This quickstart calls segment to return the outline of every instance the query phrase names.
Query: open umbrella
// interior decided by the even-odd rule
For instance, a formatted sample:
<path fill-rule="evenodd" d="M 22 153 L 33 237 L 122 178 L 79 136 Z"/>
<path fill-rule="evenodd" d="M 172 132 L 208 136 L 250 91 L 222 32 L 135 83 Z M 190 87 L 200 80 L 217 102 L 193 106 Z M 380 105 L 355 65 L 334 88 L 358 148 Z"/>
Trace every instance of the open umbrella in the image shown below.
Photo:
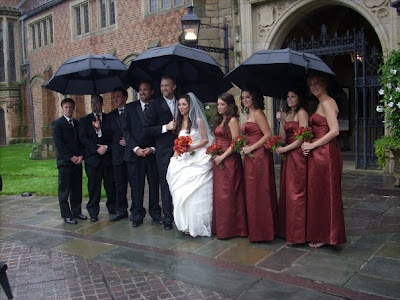
<path fill-rule="evenodd" d="M 318 57 L 312 54 L 299 52 L 288 48 L 277 50 L 262 50 L 253 54 L 240 65 L 227 74 L 225 78 L 229 80 L 240 88 L 247 87 L 257 88 L 263 95 L 279 98 L 284 97 L 289 88 L 295 86 L 305 85 L 307 76 L 310 71 L 317 71 L 330 75 L 334 75 L 333 71 Z"/>
<path fill-rule="evenodd" d="M 128 71 L 126 67 L 117 57 L 107 54 L 101 55 L 87 54 L 87 55 L 69 58 L 60 67 L 45 86 L 47 88 L 62 94 L 89 95 L 97 93 L 99 94 L 109 92 L 118 87 L 127 87 L 127 84 L 123 81 Z"/>
<path fill-rule="evenodd" d="M 152 82 L 156 90 L 159 86 L 162 75 L 168 75 L 176 79 L 178 93 L 183 93 L 193 91 L 199 99 L 204 102 L 211 101 L 217 101 L 216 97 L 233 86 L 228 81 L 223 79 L 224 74 L 215 60 L 205 51 L 181 45 L 180 44 L 170 46 L 153 48 L 147 50 L 134 59 L 131 63 L 129 70 L 128 81 L 133 88 L 137 90 L 140 81 L 144 80 Z"/>

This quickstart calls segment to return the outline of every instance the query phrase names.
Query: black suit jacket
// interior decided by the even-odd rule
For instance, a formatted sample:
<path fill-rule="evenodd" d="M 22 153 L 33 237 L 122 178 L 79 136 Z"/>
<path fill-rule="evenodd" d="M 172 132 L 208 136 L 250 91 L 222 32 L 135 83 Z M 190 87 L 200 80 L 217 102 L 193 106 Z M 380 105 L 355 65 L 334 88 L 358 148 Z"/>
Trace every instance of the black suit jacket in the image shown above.
<path fill-rule="evenodd" d="M 173 154 L 173 147 L 176 134 L 171 131 L 167 131 L 166 133 L 162 133 L 162 126 L 169 123 L 173 118 L 169 107 L 163 97 L 161 97 L 152 101 L 149 105 L 149 108 L 145 118 L 145 135 L 155 138 L 155 144 L 157 161 L 168 165 L 170 158 Z"/>
<path fill-rule="evenodd" d="M 76 166 L 69 160 L 73 156 L 83 156 L 83 149 L 79 139 L 79 121 L 72 119 L 73 121 L 74 127 L 71 127 L 66 118 L 63 116 L 52 122 L 52 135 L 54 143 L 56 147 L 57 157 L 57 166 Z"/>
<path fill-rule="evenodd" d="M 111 126 L 112 134 L 112 145 L 111 143 L 112 161 L 113 165 L 120 165 L 124 162 L 124 158 L 125 152 L 126 147 L 120 145 L 120 141 L 123 136 L 126 140 L 123 130 L 124 126 L 124 120 L 126 113 L 126 109 L 124 112 L 124 116 L 120 116 L 118 109 L 115 109 L 108 114 L 108 115 Z"/>
<path fill-rule="evenodd" d="M 108 115 L 104 113 L 102 115 L 101 128 L 102 132 L 102 136 L 99 138 L 94 129 L 92 123 L 95 119 L 93 113 L 91 113 L 80 119 L 79 135 L 80 140 L 84 147 L 84 160 L 87 165 L 94 167 L 98 167 L 102 162 L 106 165 L 111 165 L 112 163 L 111 151 L 112 137 L 111 123 Z M 107 145 L 108 149 L 104 155 L 97 154 L 98 144 Z"/>

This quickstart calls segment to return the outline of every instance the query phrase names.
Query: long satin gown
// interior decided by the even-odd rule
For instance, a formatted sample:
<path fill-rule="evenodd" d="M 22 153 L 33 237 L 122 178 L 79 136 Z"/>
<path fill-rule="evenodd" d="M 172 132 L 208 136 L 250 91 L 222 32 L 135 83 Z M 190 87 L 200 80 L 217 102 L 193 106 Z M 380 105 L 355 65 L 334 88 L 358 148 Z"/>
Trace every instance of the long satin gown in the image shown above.
<path fill-rule="evenodd" d="M 220 239 L 225 239 L 240 236 L 245 237 L 248 235 L 247 226 L 246 207 L 244 195 L 243 174 L 243 169 L 241 157 L 239 153 L 233 153 L 223 160 L 224 169 L 222 169 L 217 165 L 213 164 L 213 181 L 214 191 L 212 232 Z M 231 146 L 232 138 L 230 131 L 226 131 L 219 125 L 214 132 L 216 141 L 222 148 L 223 153 Z"/>
<path fill-rule="evenodd" d="M 341 177 L 343 161 L 339 146 L 336 139 L 332 139 L 329 143 L 311 150 L 308 156 L 308 186 L 307 209 L 307 229 L 306 238 L 308 242 L 320 242 L 332 245 L 337 245 L 346 242 L 345 228 L 342 199 L 341 186 Z M 326 118 L 315 112 L 310 119 L 310 123 L 313 129 L 314 136 L 313 141 L 318 139 L 325 135 L 329 130 Z"/>
<path fill-rule="evenodd" d="M 304 155 L 300 147 L 299 147 L 283 154 L 286 156 L 286 161 L 282 161 L 281 167 L 280 180 L 279 215 L 279 236 L 286 239 L 290 243 L 306 243 L 306 210 L 307 188 L 307 159 Z M 290 144 L 296 141 L 294 130 L 299 129 L 299 122 L 295 121 L 285 123 L 284 128 L 286 136 L 286 144 Z"/>
<path fill-rule="evenodd" d="M 247 213 L 249 237 L 249 241 L 273 241 L 278 232 L 278 219 L 277 196 L 276 190 L 274 166 L 272 153 L 264 147 L 261 147 L 252 152 L 255 157 L 251 158 L 245 154 L 244 163 L 244 172 L 245 194 Z M 258 125 L 253 122 L 245 122 L 242 126 L 241 130 L 246 137 L 247 145 L 252 145 L 262 138 L 263 134 Z"/>
<path fill-rule="evenodd" d="M 173 205 L 174 221 L 178 230 L 189 234 L 194 237 L 197 236 L 211 236 L 212 209 L 213 191 L 212 166 L 211 157 L 206 153 L 206 146 L 196 149 L 194 155 L 186 152 L 177 157 L 171 157 L 166 177 L 172 197 Z M 202 139 L 200 132 L 192 129 L 190 134 L 193 146 L 199 143 Z M 181 130 L 179 134 L 181 136 L 188 135 L 186 130 Z"/>

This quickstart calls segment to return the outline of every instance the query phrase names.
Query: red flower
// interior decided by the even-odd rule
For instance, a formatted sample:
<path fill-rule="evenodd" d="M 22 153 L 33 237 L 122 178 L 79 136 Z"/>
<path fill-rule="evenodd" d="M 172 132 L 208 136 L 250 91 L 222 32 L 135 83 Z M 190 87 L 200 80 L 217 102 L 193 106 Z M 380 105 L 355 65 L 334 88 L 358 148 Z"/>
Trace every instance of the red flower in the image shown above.
<path fill-rule="evenodd" d="M 313 132 L 312 127 L 299 127 L 299 128 L 293 131 L 296 138 L 297 139 L 302 139 L 307 142 L 311 141 L 311 140 L 314 136 L 312 132 Z"/>
<path fill-rule="evenodd" d="M 215 143 L 207 147 L 206 154 L 208 154 L 212 156 L 212 157 L 218 155 L 222 154 L 222 147 L 217 143 Z M 225 168 L 225 167 L 222 161 L 221 163 L 218 164 L 218 165 L 221 170 Z"/>
<path fill-rule="evenodd" d="M 190 136 L 178 136 L 174 141 L 174 145 L 173 149 L 176 153 L 177 151 L 178 156 L 182 155 L 185 151 L 186 153 L 192 141 Z"/>
<path fill-rule="evenodd" d="M 231 147 L 235 153 L 236 152 L 242 154 L 242 149 L 246 144 L 246 137 L 243 135 L 237 137 L 232 141 L 231 146 Z M 253 153 L 249 153 L 248 156 L 253 159 L 255 157 Z"/>
<path fill-rule="evenodd" d="M 275 151 L 276 148 L 284 145 L 284 143 L 281 138 L 281 137 L 277 135 L 272 135 L 267 141 L 265 145 L 266 149 L 270 150 L 271 152 Z M 283 154 L 280 155 L 283 161 L 286 161 L 286 156 Z"/>

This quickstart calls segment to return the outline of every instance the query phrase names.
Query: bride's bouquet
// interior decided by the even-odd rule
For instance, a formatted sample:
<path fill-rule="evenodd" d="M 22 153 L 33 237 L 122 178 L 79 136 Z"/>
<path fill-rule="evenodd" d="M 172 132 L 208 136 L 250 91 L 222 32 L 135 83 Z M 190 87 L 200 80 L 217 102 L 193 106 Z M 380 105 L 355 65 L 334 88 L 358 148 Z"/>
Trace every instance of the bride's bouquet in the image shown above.
<path fill-rule="evenodd" d="M 232 150 L 238 153 L 243 154 L 242 152 L 242 148 L 246 145 L 246 138 L 244 135 L 240 135 L 233 140 L 231 144 L 231 148 L 234 149 Z M 255 157 L 253 153 L 249 153 L 248 156 L 248 157 L 252 159 Z"/>
<path fill-rule="evenodd" d="M 206 154 L 208 154 L 212 156 L 212 157 L 217 155 L 221 155 L 222 153 L 222 147 L 217 143 L 215 143 L 207 147 L 206 152 Z M 218 164 L 219 167 L 222 171 L 225 167 L 222 161 L 221 163 Z"/>
<path fill-rule="evenodd" d="M 178 136 L 174 141 L 174 145 L 173 150 L 180 156 L 187 151 L 192 142 L 192 140 L 190 136 Z M 193 155 L 194 153 L 194 151 L 193 151 L 189 154 Z"/>
<path fill-rule="evenodd" d="M 267 141 L 264 147 L 272 152 L 275 151 L 276 148 L 284 145 L 284 141 L 283 143 L 281 136 L 277 135 L 272 135 Z M 281 158 L 284 161 L 286 161 L 286 157 L 284 154 L 280 154 Z"/>
<path fill-rule="evenodd" d="M 301 139 L 305 142 L 310 142 L 311 140 L 314 136 L 312 132 L 312 127 L 299 127 L 298 129 L 294 130 L 294 134 L 296 138 L 296 139 L 300 140 Z"/>

